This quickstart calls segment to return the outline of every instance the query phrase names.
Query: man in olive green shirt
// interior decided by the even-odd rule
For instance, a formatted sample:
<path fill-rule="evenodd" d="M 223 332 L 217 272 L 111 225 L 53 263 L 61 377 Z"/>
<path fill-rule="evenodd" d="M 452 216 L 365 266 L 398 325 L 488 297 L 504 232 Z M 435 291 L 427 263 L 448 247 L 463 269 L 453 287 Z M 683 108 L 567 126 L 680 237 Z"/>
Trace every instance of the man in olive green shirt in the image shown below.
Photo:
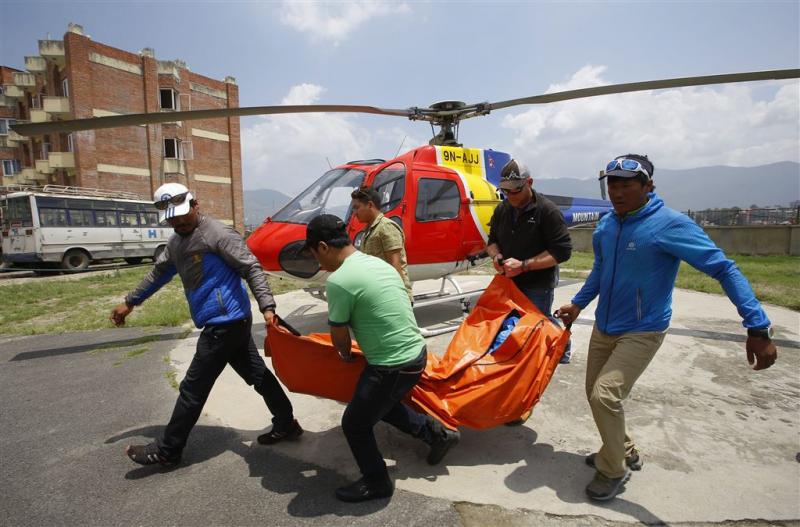
<path fill-rule="evenodd" d="M 394 267 L 399 274 L 413 305 L 413 294 L 412 285 L 407 273 L 407 262 L 403 230 L 398 224 L 384 216 L 380 210 L 380 195 L 372 187 L 363 187 L 353 191 L 351 204 L 353 212 L 359 221 L 368 225 L 362 240 L 360 250 L 365 253 L 382 259 Z"/>
<path fill-rule="evenodd" d="M 430 445 L 427 463 L 436 465 L 459 439 L 458 432 L 447 429 L 442 423 L 430 416 L 418 413 L 401 402 L 418 381 L 426 365 L 427 351 L 402 282 L 393 268 L 384 261 L 357 251 L 351 244 L 344 222 L 336 216 L 324 214 L 311 220 L 307 227 L 306 246 L 319 262 L 322 269 L 330 272 L 326 285 L 330 331 L 333 343 L 343 361 L 352 361 L 350 326 L 367 362 L 358 381 L 353 398 L 347 406 L 342 417 L 342 429 L 362 474 L 362 479 L 336 490 L 337 499 L 353 502 L 389 497 L 393 494 L 394 486 L 376 442 L 373 427 L 382 420 Z"/>

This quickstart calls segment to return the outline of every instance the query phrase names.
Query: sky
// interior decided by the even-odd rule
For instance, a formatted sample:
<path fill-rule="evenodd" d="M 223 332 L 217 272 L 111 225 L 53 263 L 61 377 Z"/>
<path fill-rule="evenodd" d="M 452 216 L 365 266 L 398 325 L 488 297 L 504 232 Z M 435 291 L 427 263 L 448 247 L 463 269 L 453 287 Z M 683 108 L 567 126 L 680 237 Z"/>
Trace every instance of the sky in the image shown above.
<path fill-rule="evenodd" d="M 394 108 L 425 106 L 441 100 L 498 101 L 575 88 L 667 78 L 800 67 L 800 1 L 716 2 L 478 2 L 413 1 L 405 2 L 126 2 L 52 2 L 0 0 L 0 64 L 24 69 L 24 55 L 37 55 L 37 39 L 61 38 L 69 22 L 79 23 L 94 40 L 134 52 L 149 46 L 160 60 L 182 59 L 197 73 L 220 79 L 229 75 L 237 78 L 241 106 L 288 104 L 355 104 Z M 800 82 L 793 80 L 652 91 L 501 110 L 461 123 L 459 140 L 466 146 L 507 151 L 528 165 L 535 178 L 593 178 L 614 156 L 631 152 L 648 154 L 657 167 L 676 169 L 715 165 L 752 166 L 782 161 L 800 161 Z M 334 165 L 358 158 L 389 158 L 431 139 L 430 125 L 398 117 L 344 114 L 311 114 L 242 118 L 243 188 L 270 188 L 295 195 Z"/>

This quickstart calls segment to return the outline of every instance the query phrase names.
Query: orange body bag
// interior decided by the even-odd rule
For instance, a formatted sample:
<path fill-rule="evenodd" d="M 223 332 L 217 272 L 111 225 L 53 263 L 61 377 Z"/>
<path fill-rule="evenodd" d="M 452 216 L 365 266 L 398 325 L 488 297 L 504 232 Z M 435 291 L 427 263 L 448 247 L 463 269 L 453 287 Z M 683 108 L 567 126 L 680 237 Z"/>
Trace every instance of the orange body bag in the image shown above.
<path fill-rule="evenodd" d="M 445 353 L 441 358 L 429 353 L 427 366 L 419 382 L 409 393 L 406 402 L 419 410 L 434 416 L 450 427 L 466 426 L 478 429 L 486 429 L 512 421 L 537 403 L 550 380 L 568 341 L 570 332 L 555 325 L 520 292 L 510 279 L 497 275 L 479 299 L 475 307 L 456 332 Z M 290 391 L 348 402 L 352 398 L 357 381 L 366 363 L 355 341 L 352 348 L 357 357 L 355 362 L 347 363 L 340 359 L 327 334 L 296 336 L 282 327 L 269 329 L 266 345 L 278 377 Z M 491 355 L 487 352 L 505 319 L 515 309 L 521 318 L 506 340 Z"/>

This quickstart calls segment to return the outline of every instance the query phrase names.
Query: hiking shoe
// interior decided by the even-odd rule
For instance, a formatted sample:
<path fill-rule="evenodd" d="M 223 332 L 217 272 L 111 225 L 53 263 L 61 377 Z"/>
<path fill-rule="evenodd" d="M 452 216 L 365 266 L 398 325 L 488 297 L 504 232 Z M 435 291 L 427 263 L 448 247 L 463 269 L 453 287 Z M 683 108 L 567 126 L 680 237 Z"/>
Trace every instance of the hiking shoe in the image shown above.
<path fill-rule="evenodd" d="M 436 438 L 430 445 L 430 449 L 428 454 L 426 460 L 429 465 L 436 465 L 442 460 L 449 450 L 459 442 L 460 438 L 460 433 L 443 427 L 441 433 L 437 434 Z"/>
<path fill-rule="evenodd" d="M 616 478 L 610 478 L 604 475 L 600 472 L 596 470 L 593 480 L 586 486 L 586 493 L 590 499 L 601 501 L 608 501 L 614 498 L 620 492 L 622 487 L 629 479 L 631 474 L 630 470 L 626 470 L 626 472 L 622 477 Z"/>
<path fill-rule="evenodd" d="M 394 490 L 394 486 L 392 480 L 388 479 L 380 484 L 370 483 L 364 477 L 349 485 L 338 488 L 335 493 L 337 499 L 347 502 L 360 502 L 375 499 L 387 498 L 392 496 Z"/>
<path fill-rule="evenodd" d="M 166 467 L 173 467 L 180 463 L 180 457 L 169 457 L 162 454 L 156 442 L 145 445 L 130 445 L 126 446 L 125 451 L 126 455 L 134 462 L 141 465 L 148 465 L 159 464 Z"/>
<path fill-rule="evenodd" d="M 295 440 L 301 436 L 304 432 L 295 418 L 289 427 L 285 430 L 276 430 L 275 426 L 268 432 L 258 436 L 257 441 L 260 444 L 265 445 L 269 445 L 288 440 Z"/>
<path fill-rule="evenodd" d="M 532 408 L 523 413 L 519 418 L 505 423 L 505 426 L 520 426 L 527 422 L 532 414 Z"/>
<path fill-rule="evenodd" d="M 637 471 L 642 470 L 643 462 L 637 450 L 634 448 L 630 456 L 626 456 L 625 461 L 627 466 L 630 470 Z M 596 453 L 593 453 L 585 457 L 585 462 L 589 467 L 595 468 L 595 459 Z"/>

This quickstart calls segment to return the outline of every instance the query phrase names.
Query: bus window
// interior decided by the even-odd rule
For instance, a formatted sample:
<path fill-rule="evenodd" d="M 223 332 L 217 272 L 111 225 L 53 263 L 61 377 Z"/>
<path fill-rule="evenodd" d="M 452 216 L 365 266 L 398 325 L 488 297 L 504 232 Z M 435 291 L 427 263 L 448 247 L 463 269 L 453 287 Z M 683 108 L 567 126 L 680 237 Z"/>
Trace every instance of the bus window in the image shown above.
<path fill-rule="evenodd" d="M 68 208 L 68 200 L 64 198 L 49 197 L 37 196 L 36 199 L 37 206 L 40 208 L 44 207 L 47 208 Z"/>
<path fill-rule="evenodd" d="M 8 198 L 7 201 L 4 220 L 4 226 L 9 227 L 32 227 L 32 221 L 31 207 L 29 197 L 25 196 L 21 197 Z"/>
<path fill-rule="evenodd" d="M 120 227 L 136 227 L 139 225 L 138 220 L 138 214 L 135 212 L 129 212 L 121 211 L 119 215 L 120 215 Z"/>
<path fill-rule="evenodd" d="M 64 227 L 68 226 L 67 213 L 66 209 L 46 208 L 39 208 L 40 225 L 44 227 Z"/>
<path fill-rule="evenodd" d="M 93 214 L 91 210 L 82 210 L 70 209 L 69 214 L 70 221 L 70 225 L 74 226 L 83 227 L 94 226 L 93 218 Z"/>
<path fill-rule="evenodd" d="M 143 218 L 146 222 L 146 226 L 159 226 L 158 218 L 158 214 L 155 212 L 145 212 L 141 213 Z"/>
<path fill-rule="evenodd" d="M 118 224 L 117 218 L 116 211 L 108 210 L 94 210 L 95 216 L 95 225 L 99 227 L 116 227 Z"/>

